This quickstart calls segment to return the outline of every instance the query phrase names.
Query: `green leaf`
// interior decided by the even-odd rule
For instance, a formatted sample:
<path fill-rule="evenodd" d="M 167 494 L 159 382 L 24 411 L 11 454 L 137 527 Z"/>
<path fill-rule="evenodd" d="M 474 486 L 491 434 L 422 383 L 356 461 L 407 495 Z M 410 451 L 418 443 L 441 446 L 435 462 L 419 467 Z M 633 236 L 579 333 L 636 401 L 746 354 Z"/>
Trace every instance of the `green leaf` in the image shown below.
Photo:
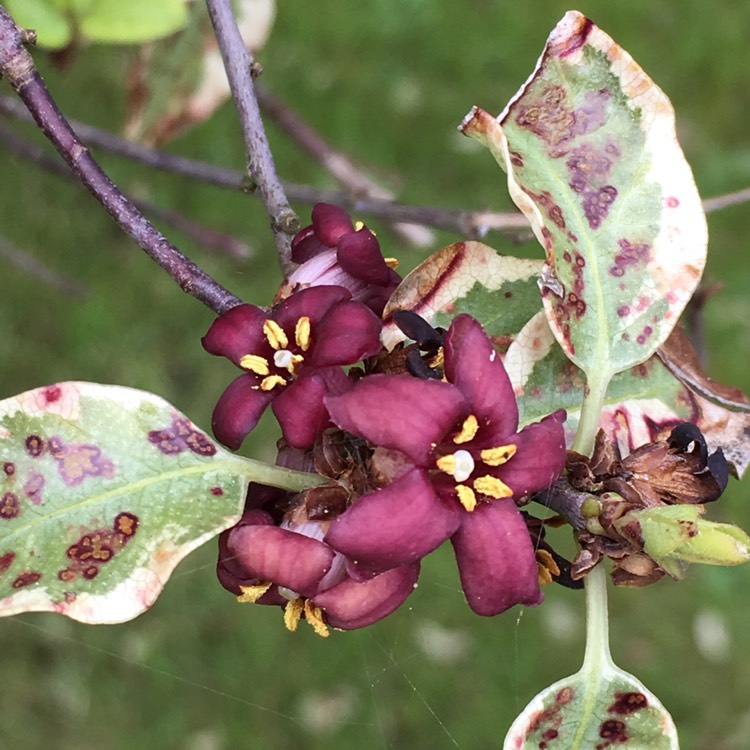
<path fill-rule="evenodd" d="M 583 666 L 576 674 L 555 683 L 538 694 L 513 723 L 503 745 L 504 750 L 602 750 L 615 747 L 625 750 L 679 750 L 678 739 L 672 718 L 658 699 L 638 679 L 613 664 L 609 648 L 605 569 L 599 564 L 585 579 L 587 613 L 586 634 L 587 640 Z"/>
<path fill-rule="evenodd" d="M 542 277 L 543 299 L 553 332 L 569 358 L 602 384 L 612 375 L 648 359 L 669 334 L 699 281 L 705 263 L 707 236 L 705 220 L 692 174 L 676 141 L 673 109 L 668 99 L 624 50 L 581 14 L 571 10 L 552 32 L 534 73 L 497 119 L 477 107 L 463 120 L 462 131 L 486 145 L 507 172 L 510 195 L 529 220 L 548 257 Z"/>
<path fill-rule="evenodd" d="M 184 0 L 108 0 L 99 0 L 90 3 L 79 20 L 81 32 L 87 38 L 95 42 L 130 44 L 154 40 L 171 34 L 183 27 L 187 20 L 187 10 Z"/>
<path fill-rule="evenodd" d="M 526 423 L 537 420 L 557 409 L 564 408 L 568 411 L 568 428 L 573 429 L 577 423 L 585 390 L 585 382 L 580 370 L 568 360 L 551 332 L 545 313 L 540 310 L 517 335 L 509 347 L 504 360 L 518 399 L 521 422 Z M 645 426 L 641 414 L 648 413 L 651 429 L 662 423 L 673 426 L 676 421 L 690 420 L 696 417 L 696 410 L 691 408 L 691 399 L 686 389 L 654 355 L 649 360 L 613 377 L 607 389 L 601 423 L 611 435 L 615 429 L 624 453 L 655 438 Z"/>
<path fill-rule="evenodd" d="M 115 623 L 135 617 L 153 604 L 176 565 L 191 551 L 237 521 L 241 511 L 250 474 L 247 461 L 220 448 L 177 410 L 157 396 L 128 388 L 72 382 L 40 388 L 0 402 L 0 570 L 0 616 L 29 611 L 55 611 L 87 623 Z"/>
<path fill-rule="evenodd" d="M 69 44 L 72 38 L 72 28 L 64 12 L 49 0 L 5 0 L 4 5 L 19 25 L 28 29 L 34 29 L 37 34 L 37 45 L 51 49 L 59 49 Z"/>
<path fill-rule="evenodd" d="M 481 323 L 498 348 L 503 351 L 530 318 L 539 310 L 540 304 L 537 281 L 542 264 L 538 261 L 517 258 L 503 255 L 481 242 L 467 241 L 450 245 L 436 252 L 406 276 L 391 297 L 384 313 L 386 322 L 382 336 L 384 344 L 389 349 L 405 337 L 389 318 L 394 311 L 403 309 L 412 310 L 433 325 L 447 327 L 454 316 L 464 312 L 472 315 Z"/>

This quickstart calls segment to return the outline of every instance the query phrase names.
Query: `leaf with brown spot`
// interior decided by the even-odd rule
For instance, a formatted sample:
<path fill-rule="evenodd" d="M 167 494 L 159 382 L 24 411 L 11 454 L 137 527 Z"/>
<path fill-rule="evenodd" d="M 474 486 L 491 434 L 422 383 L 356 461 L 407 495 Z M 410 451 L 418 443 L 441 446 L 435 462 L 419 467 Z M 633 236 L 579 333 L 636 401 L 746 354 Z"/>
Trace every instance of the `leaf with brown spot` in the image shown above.
<path fill-rule="evenodd" d="M 389 317 L 397 310 L 412 310 L 434 326 L 448 327 L 452 318 L 461 313 L 469 313 L 479 321 L 497 344 L 508 344 L 512 338 L 539 308 L 539 299 L 537 281 L 542 264 L 538 261 L 505 256 L 479 241 L 466 241 L 450 245 L 436 252 L 407 275 L 392 295 L 384 312 L 385 325 L 381 338 L 388 350 L 406 338 Z"/>
<path fill-rule="evenodd" d="M 486 145 L 508 174 L 510 195 L 529 220 L 547 255 L 543 302 L 553 331 L 568 357 L 588 375 L 601 381 L 648 359 L 669 334 L 699 281 L 705 263 L 707 236 L 705 220 L 693 177 L 675 137 L 674 111 L 668 99 L 624 50 L 580 13 L 571 10 L 552 32 L 534 73 L 497 119 L 477 107 L 466 117 L 460 129 Z"/>
<path fill-rule="evenodd" d="M 122 387 L 70 382 L 33 390 L 0 402 L 0 465 L 14 467 L 0 474 L 0 496 L 16 497 L 16 504 L 0 518 L 0 616 L 30 611 L 54 611 L 87 623 L 111 623 L 132 619 L 153 604 L 177 564 L 191 551 L 239 519 L 252 467 L 246 460 L 224 451 L 166 401 L 149 393 Z M 174 436 L 170 443 L 149 438 L 166 434 Z"/>

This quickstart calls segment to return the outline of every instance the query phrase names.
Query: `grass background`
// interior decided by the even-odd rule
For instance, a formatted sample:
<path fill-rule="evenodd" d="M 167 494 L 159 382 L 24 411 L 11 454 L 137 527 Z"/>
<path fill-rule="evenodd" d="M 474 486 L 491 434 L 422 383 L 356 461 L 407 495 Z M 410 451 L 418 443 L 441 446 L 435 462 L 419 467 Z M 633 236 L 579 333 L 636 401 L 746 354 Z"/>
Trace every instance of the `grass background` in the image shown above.
<path fill-rule="evenodd" d="M 184 562 L 153 609 L 133 623 L 97 629 L 44 614 L 0 620 L 0 747 L 4 750 L 127 750 L 138 747 L 181 750 L 398 748 L 497 748 L 516 712 L 542 687 L 578 668 L 582 656 L 583 602 L 580 593 L 548 588 L 545 606 L 479 619 L 464 605 L 449 549 L 428 558 L 418 591 L 400 612 L 368 630 L 318 639 L 308 628 L 289 635 L 276 609 L 237 606 L 213 579 L 214 547 L 211 543 Z M 297 110 L 332 143 L 373 166 L 376 175 L 410 202 L 469 208 L 510 209 L 503 176 L 488 153 L 472 146 L 454 129 L 473 103 L 498 113 L 532 70 L 547 34 L 569 6 L 557 0 L 533 3 L 427 0 L 381 0 L 375 3 L 285 0 L 264 54 L 264 84 Z M 0 398 L 56 380 L 79 379 L 122 384 L 158 392 L 207 428 L 214 401 L 234 372 L 230 364 L 205 356 L 198 341 L 214 316 L 180 290 L 120 232 L 89 196 L 11 157 L 0 142 L 0 234 L 86 284 L 92 292 L 85 302 L 72 301 L 5 264 L 0 273 Z M 646 590 L 616 590 L 610 597 L 615 661 L 641 678 L 671 710 L 686 750 L 743 750 L 750 747 L 750 568 L 721 570 L 693 567 L 685 583 L 662 582 Z M 744 187 L 750 182 L 750 151 L 746 115 L 750 108 L 750 73 L 746 64 L 750 5 L 729 0 L 629 2 L 582 0 L 579 7 L 626 48 L 670 96 L 677 110 L 680 139 L 705 197 Z M 273 248 L 259 201 L 157 174 L 102 154 L 102 161 L 115 180 L 140 195 L 247 238 L 256 250 L 251 262 L 238 263 L 206 254 L 178 234 L 170 233 L 182 248 L 235 293 L 253 302 L 268 303 L 279 280 Z M 750 391 L 749 266 L 746 259 L 748 207 L 740 206 L 709 216 L 710 250 L 706 279 L 724 284 L 705 310 L 711 375 Z M 132 50 L 92 46 L 65 72 L 37 58 L 66 115 L 117 130 L 124 118 L 123 79 Z M 241 169 L 244 157 L 234 112 L 227 104 L 215 117 L 170 146 L 181 153 Z M 290 180 L 331 186 L 325 174 L 271 127 L 270 135 L 280 172 Z M 711 517 L 750 527 L 748 484 L 734 483 Z M 387 254 L 399 254 L 407 269 L 423 257 L 380 234 Z M 266 431 L 247 442 L 248 455 L 272 457 L 272 441 Z M 489 243 L 510 252 L 509 243 L 494 235 Z M 456 238 L 440 234 L 436 248 Z"/>

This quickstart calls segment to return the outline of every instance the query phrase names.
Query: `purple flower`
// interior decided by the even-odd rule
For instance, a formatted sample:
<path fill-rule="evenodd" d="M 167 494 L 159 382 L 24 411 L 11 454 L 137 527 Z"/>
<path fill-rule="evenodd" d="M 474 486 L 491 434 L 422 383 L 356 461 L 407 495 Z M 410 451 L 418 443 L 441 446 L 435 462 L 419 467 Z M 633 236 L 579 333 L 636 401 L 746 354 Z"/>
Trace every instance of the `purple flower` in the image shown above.
<path fill-rule="evenodd" d="M 324 525 L 313 521 L 298 523 L 283 521 L 281 527 L 276 526 L 271 515 L 263 510 L 247 510 L 239 524 L 220 535 L 217 575 L 223 586 L 236 595 L 240 601 L 283 606 L 286 626 L 293 631 L 303 616 L 320 636 L 328 636 L 328 626 L 346 630 L 364 627 L 384 618 L 398 608 L 414 589 L 419 571 L 419 563 L 393 569 L 366 581 L 355 581 L 347 574 L 344 557 L 322 541 L 325 534 Z"/>
<path fill-rule="evenodd" d="M 216 320 L 201 341 L 208 353 L 225 356 L 247 372 L 232 382 L 220 397 L 213 414 L 212 427 L 218 440 L 232 449 L 237 450 L 270 403 L 289 445 L 302 448 L 310 446 L 318 433 L 329 421 L 323 399 L 326 394 L 344 392 L 350 383 L 340 366 L 353 364 L 380 351 L 380 322 L 376 315 L 363 304 L 351 300 L 351 294 L 340 286 L 319 286 L 293 294 L 275 307 L 271 313 L 253 305 L 245 304 L 231 309 Z"/>
<path fill-rule="evenodd" d="M 345 211 L 333 205 L 318 202 L 312 209 L 312 224 L 302 229 L 295 237 L 292 244 L 292 259 L 300 265 L 287 280 L 288 287 L 292 291 L 320 285 L 338 285 L 347 288 L 351 293 L 354 300 L 362 302 L 380 316 L 389 297 L 401 280 L 400 276 L 388 265 L 382 255 L 376 236 L 364 226 L 355 228 Z"/>
<path fill-rule="evenodd" d="M 345 393 L 325 398 L 332 422 L 380 447 L 403 454 L 404 459 L 391 484 L 363 496 L 335 520 L 323 541 L 350 559 L 349 574 L 362 579 L 399 566 L 413 564 L 449 538 L 453 544 L 463 588 L 471 608 L 480 615 L 495 615 L 518 603 L 533 605 L 541 602 L 534 547 L 515 500 L 553 484 L 565 465 L 564 411 L 558 411 L 518 432 L 518 410 L 511 383 L 500 359 L 479 323 L 467 315 L 459 315 L 453 322 L 444 340 L 445 382 L 400 375 L 375 375 L 364 378 Z"/>

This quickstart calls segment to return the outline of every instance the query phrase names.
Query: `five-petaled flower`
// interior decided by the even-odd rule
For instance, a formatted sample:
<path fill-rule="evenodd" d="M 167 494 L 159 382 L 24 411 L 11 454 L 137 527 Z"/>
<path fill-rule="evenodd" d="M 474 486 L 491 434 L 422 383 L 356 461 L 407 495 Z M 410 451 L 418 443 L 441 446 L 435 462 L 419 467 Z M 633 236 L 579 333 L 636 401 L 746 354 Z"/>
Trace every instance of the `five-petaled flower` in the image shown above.
<path fill-rule="evenodd" d="M 463 589 L 471 608 L 480 615 L 495 615 L 518 603 L 533 605 L 541 602 L 534 546 L 515 500 L 550 486 L 564 469 L 566 454 L 563 426 L 565 411 L 558 411 L 518 432 L 518 409 L 511 383 L 500 359 L 479 323 L 468 315 L 457 316 L 444 339 L 445 382 L 402 375 L 375 375 L 364 378 L 343 394 L 327 396 L 326 403 L 332 421 L 341 428 L 362 437 L 377 446 L 404 454 L 404 460 L 391 483 L 363 496 L 335 520 L 323 541 L 349 558 L 349 572 L 361 580 L 399 566 L 413 564 L 450 537 L 456 556 Z"/>
<path fill-rule="evenodd" d="M 331 204 L 319 203 L 312 208 L 312 224 L 299 231 L 292 242 L 292 259 L 300 265 L 289 277 L 281 292 L 286 294 L 312 286 L 325 285 L 338 285 L 347 288 L 352 294 L 352 299 L 362 302 L 380 316 L 389 297 L 401 280 L 400 276 L 390 267 L 396 262 L 383 259 L 378 241 L 374 233 L 362 224 L 355 227 L 344 210 Z"/>
<path fill-rule="evenodd" d="M 353 364 L 379 351 L 381 323 L 375 314 L 363 304 L 352 300 L 350 292 L 339 286 L 319 286 L 300 291 L 278 304 L 270 313 L 255 305 L 244 304 L 230 310 L 216 319 L 202 340 L 204 348 L 212 354 L 225 356 L 247 372 L 232 382 L 219 399 L 213 414 L 212 427 L 218 440 L 232 449 L 237 449 L 271 402 L 285 438 L 292 446 L 303 448 L 310 446 L 318 433 L 329 421 L 323 399 L 326 394 L 344 392 L 351 384 L 340 366 Z"/>

